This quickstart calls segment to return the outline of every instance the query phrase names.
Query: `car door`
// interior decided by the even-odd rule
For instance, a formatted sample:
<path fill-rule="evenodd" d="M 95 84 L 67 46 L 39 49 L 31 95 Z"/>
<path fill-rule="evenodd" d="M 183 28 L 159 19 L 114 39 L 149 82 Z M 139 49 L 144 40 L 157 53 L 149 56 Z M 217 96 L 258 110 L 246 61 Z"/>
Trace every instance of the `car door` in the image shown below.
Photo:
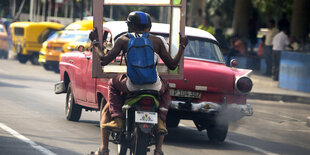
<path fill-rule="evenodd" d="M 96 79 L 94 78 L 92 78 L 92 52 L 88 51 L 89 52 L 85 52 L 85 57 L 88 62 L 87 63 L 87 67 L 85 75 L 86 75 L 84 81 L 85 79 L 86 95 L 86 96 L 88 104 L 95 104 L 96 102 Z"/>

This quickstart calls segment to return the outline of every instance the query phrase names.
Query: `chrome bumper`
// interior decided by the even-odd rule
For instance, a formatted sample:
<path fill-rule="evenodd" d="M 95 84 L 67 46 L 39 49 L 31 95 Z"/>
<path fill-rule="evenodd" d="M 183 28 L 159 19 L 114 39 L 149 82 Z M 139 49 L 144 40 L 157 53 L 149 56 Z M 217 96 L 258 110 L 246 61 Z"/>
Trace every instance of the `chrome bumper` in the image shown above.
<path fill-rule="evenodd" d="M 66 91 L 66 89 L 64 81 L 63 81 L 56 83 L 54 86 L 54 90 L 55 94 L 59 94 L 67 92 Z"/>
<path fill-rule="evenodd" d="M 197 112 L 208 113 L 216 112 L 225 113 L 233 115 L 252 116 L 253 114 L 253 109 L 251 105 L 252 104 L 234 104 L 236 103 L 230 104 L 219 104 L 211 102 L 201 102 L 199 103 L 190 103 L 190 106 L 186 106 L 188 107 L 187 111 Z M 184 101 L 171 101 L 169 108 L 179 110 L 185 110 L 181 108 L 179 108 L 189 103 L 185 103 Z"/>

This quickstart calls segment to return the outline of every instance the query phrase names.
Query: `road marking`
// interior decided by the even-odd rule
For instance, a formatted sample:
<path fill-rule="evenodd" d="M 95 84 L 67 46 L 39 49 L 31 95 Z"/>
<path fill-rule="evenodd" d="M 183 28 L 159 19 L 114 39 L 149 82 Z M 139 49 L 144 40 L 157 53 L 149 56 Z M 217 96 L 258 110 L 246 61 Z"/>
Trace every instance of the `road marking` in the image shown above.
<path fill-rule="evenodd" d="M 247 147 L 258 152 L 262 153 L 266 155 L 280 155 L 275 153 L 274 153 L 261 149 L 257 147 L 241 143 L 228 139 L 225 140 L 225 141 L 233 144 L 245 147 Z M 179 126 L 183 126 L 182 127 L 194 130 L 196 129 L 194 127 L 190 127 L 180 123 Z"/>
<path fill-rule="evenodd" d="M 58 155 L 45 148 L 37 144 L 26 137 L 20 134 L 14 130 L 4 124 L 0 122 L 0 128 L 1 128 L 9 133 L 20 140 L 28 144 L 35 149 L 41 152 L 45 155 Z"/>
<path fill-rule="evenodd" d="M 279 116 L 285 118 L 290 119 L 294 121 L 304 122 L 304 120 L 297 119 L 289 116 L 283 115 L 283 113 L 281 114 L 282 113 L 277 113 L 276 116 Z M 269 113 L 261 110 L 257 110 L 256 108 L 255 112 L 265 113 L 266 114 L 271 114 Z"/>
<path fill-rule="evenodd" d="M 247 147 L 252 149 L 258 152 L 262 153 L 266 155 L 280 155 L 278 154 L 267 151 L 264 150 L 257 147 L 241 143 L 231 140 L 228 139 L 224 141 L 237 145 Z"/>

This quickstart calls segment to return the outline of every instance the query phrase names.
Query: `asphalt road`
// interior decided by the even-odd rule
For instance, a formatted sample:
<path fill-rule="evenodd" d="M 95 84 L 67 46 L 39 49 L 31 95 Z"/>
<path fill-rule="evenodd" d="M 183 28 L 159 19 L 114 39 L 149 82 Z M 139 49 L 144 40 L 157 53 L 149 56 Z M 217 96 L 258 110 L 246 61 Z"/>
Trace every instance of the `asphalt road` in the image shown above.
<path fill-rule="evenodd" d="M 83 111 L 80 122 L 71 122 L 66 120 L 64 115 L 65 99 L 65 95 L 55 95 L 53 92 L 54 83 L 58 82 L 59 78 L 59 74 L 44 70 L 42 66 L 34 66 L 29 63 L 25 64 L 20 64 L 14 60 L 6 60 L 0 59 L 0 155 L 31 155 L 51 155 L 55 154 L 64 155 L 86 154 L 97 149 L 100 143 L 99 121 L 99 112 L 87 112 Z M 252 104 L 254 108 L 254 115 L 251 117 L 246 117 L 239 121 L 230 125 L 230 129 L 226 141 L 221 144 L 212 144 L 207 137 L 206 131 L 201 132 L 197 131 L 191 121 L 182 121 L 179 127 L 174 129 L 170 129 L 163 148 L 166 155 L 174 155 L 206 154 L 219 155 L 225 154 L 234 155 L 263 154 L 271 155 L 278 154 L 304 155 L 310 153 L 310 127 L 306 127 L 306 119 L 310 114 L 310 104 L 290 103 L 255 100 L 247 101 Z M 116 154 L 116 146 L 110 143 L 111 155 Z"/>

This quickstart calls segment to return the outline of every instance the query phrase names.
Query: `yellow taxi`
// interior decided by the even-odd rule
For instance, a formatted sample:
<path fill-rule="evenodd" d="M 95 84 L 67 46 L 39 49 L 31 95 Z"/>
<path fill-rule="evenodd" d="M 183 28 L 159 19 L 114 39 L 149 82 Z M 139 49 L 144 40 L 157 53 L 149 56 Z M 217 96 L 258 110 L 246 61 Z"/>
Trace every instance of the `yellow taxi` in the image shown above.
<path fill-rule="evenodd" d="M 42 48 L 40 51 L 39 59 L 39 63 L 43 64 L 43 67 L 47 70 L 53 70 L 58 73 L 58 68 L 59 62 L 61 58 L 61 54 L 75 50 L 77 50 L 77 48 L 80 44 L 84 47 L 86 48 L 91 44 L 87 45 L 86 45 L 84 40 L 87 39 L 90 32 L 93 28 L 93 20 L 87 20 L 89 19 L 85 20 L 77 21 L 68 25 L 64 30 L 58 33 L 62 33 L 60 37 L 59 38 L 55 37 L 44 43 Z M 76 40 L 78 39 L 83 39 L 80 41 Z"/>
<path fill-rule="evenodd" d="M 48 37 L 57 31 L 58 31 L 64 28 L 64 25 L 58 23 L 52 22 L 15 22 L 10 25 L 12 32 L 13 53 L 17 56 L 17 58 L 20 63 L 25 63 L 29 60 L 30 60 L 32 64 L 39 64 L 38 62 L 39 52 L 42 46 L 41 45 Z"/>
<path fill-rule="evenodd" d="M 2 58 L 7 59 L 8 57 L 8 48 L 9 50 L 8 36 L 7 32 L 4 26 L 0 24 L 0 58 L 4 57 Z"/>
<path fill-rule="evenodd" d="M 70 31 L 79 31 L 92 30 L 93 28 L 93 20 L 80 20 L 82 21 L 77 21 L 68 25 L 65 29 L 65 30 Z"/>
<path fill-rule="evenodd" d="M 40 51 L 39 59 L 39 63 L 41 63 L 46 70 L 53 70 L 58 73 L 58 67 L 61 53 L 69 52 L 75 49 L 76 45 L 70 46 L 72 45 L 65 45 L 71 42 L 75 42 L 80 39 L 85 38 L 89 39 L 88 38 L 90 31 L 61 31 L 56 33 L 43 43 L 43 45 Z"/>
<path fill-rule="evenodd" d="M 88 37 L 89 36 L 84 36 L 74 41 L 72 41 L 64 45 L 64 53 L 72 51 L 78 51 L 79 49 L 79 47 L 81 47 L 85 50 L 87 51 L 90 50 L 91 43 Z"/>

